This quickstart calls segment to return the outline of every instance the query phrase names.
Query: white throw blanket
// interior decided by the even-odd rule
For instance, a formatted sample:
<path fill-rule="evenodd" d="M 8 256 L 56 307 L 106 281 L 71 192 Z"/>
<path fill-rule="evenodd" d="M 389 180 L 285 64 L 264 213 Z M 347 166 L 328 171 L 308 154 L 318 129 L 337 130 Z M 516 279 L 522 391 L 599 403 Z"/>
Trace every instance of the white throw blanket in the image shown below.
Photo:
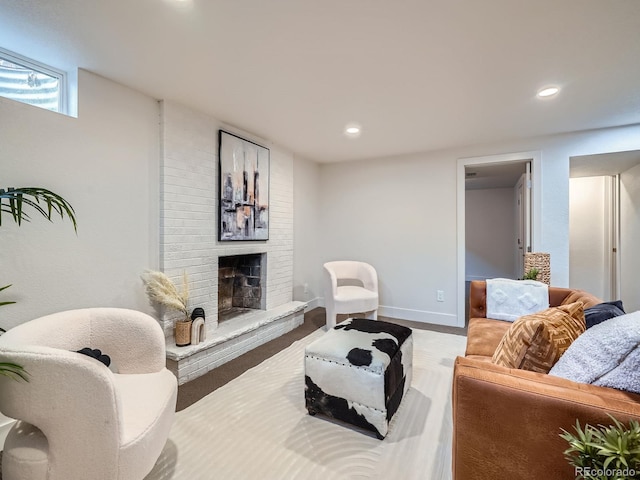
<path fill-rule="evenodd" d="M 487 279 L 487 298 L 486 302 L 487 310 L 486 314 L 487 318 L 504 320 L 513 322 L 521 316 L 537 312 L 549 308 L 549 301 L 548 286 L 544 283 L 532 280 L 518 280 L 499 278 L 494 279 Z"/>

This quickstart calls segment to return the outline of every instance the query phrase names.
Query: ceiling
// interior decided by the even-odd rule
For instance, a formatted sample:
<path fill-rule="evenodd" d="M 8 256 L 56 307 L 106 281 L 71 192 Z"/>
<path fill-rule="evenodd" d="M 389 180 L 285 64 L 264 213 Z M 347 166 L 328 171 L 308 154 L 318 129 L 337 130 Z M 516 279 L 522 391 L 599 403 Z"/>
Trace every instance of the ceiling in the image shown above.
<path fill-rule="evenodd" d="M 524 160 L 515 162 L 505 162 L 490 164 L 469 165 L 465 167 L 465 189 L 470 190 L 500 188 L 514 188 L 522 175 L 526 172 L 526 163 L 531 160 Z"/>
<path fill-rule="evenodd" d="M 617 152 L 590 155 L 576 156 L 570 158 L 570 178 L 612 175 L 620 174 L 632 168 L 640 163 L 640 150 Z"/>
<path fill-rule="evenodd" d="M 343 161 L 443 149 L 556 133 L 640 123 L 640 1 L 636 0 L 314 0 L 0 0 L 0 46 L 60 68 L 80 67 L 160 99 L 173 100 L 208 113 L 226 123 L 287 148 L 301 156 L 321 162 Z M 540 100 L 535 97 L 536 90 L 551 83 L 563 88 L 555 98 Z M 362 133 L 356 140 L 343 136 L 344 126 L 351 121 L 363 125 Z"/>

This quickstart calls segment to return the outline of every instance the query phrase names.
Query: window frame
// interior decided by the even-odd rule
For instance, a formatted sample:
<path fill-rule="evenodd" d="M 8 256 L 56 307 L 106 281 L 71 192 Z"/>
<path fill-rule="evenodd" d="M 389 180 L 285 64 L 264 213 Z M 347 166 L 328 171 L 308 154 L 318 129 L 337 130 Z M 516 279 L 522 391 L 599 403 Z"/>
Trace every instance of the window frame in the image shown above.
<path fill-rule="evenodd" d="M 48 110 L 58 113 L 69 115 L 68 102 L 68 76 L 66 72 L 28 57 L 24 56 L 12 51 L 0 47 L 0 59 L 5 60 L 36 71 L 57 79 L 59 91 L 58 100 L 58 110 Z M 38 108 L 48 109 L 19 100 L 14 100 Z M 3 98 L 8 98 L 3 96 Z"/>

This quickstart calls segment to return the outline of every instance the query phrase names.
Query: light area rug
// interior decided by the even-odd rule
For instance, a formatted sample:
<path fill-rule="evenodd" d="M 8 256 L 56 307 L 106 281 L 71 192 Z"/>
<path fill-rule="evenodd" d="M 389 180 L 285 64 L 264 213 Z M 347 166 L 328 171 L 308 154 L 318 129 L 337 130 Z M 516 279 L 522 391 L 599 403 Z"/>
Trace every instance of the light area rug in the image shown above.
<path fill-rule="evenodd" d="M 451 444 L 452 434 L 451 401 L 452 371 L 455 357 L 464 353 L 466 337 L 414 329 L 413 381 L 391 423 L 389 434 L 382 442 L 371 434 L 320 416 L 308 416 L 304 403 L 304 346 L 325 333 L 319 330 L 295 343 L 177 414 L 167 444 L 154 468 L 144 480 L 275 479 L 415 479 L 442 480 L 451 478 Z"/>

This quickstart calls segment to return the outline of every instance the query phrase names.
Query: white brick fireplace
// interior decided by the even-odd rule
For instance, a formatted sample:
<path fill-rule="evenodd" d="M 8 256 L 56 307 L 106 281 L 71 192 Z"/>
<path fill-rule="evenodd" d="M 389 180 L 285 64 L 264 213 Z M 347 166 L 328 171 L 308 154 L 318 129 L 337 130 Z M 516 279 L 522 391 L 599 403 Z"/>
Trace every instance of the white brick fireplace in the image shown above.
<path fill-rule="evenodd" d="M 172 328 L 175 318 L 170 311 L 161 321 L 167 340 L 168 365 L 178 377 L 180 383 L 184 383 L 249 350 L 296 327 L 303 322 L 303 302 L 292 302 L 293 274 L 293 159 L 291 155 L 244 132 L 232 129 L 211 117 L 171 102 L 162 101 L 161 108 L 160 249 L 160 268 L 179 286 L 184 271 L 188 273 L 190 293 L 190 308 L 203 307 L 206 315 L 207 341 L 197 346 L 175 347 Z M 217 241 L 218 173 L 218 131 L 220 127 L 270 149 L 269 240 L 252 242 L 221 242 Z M 264 308 L 226 321 L 218 328 L 218 256 L 260 254 L 266 258 L 262 302 Z"/>

